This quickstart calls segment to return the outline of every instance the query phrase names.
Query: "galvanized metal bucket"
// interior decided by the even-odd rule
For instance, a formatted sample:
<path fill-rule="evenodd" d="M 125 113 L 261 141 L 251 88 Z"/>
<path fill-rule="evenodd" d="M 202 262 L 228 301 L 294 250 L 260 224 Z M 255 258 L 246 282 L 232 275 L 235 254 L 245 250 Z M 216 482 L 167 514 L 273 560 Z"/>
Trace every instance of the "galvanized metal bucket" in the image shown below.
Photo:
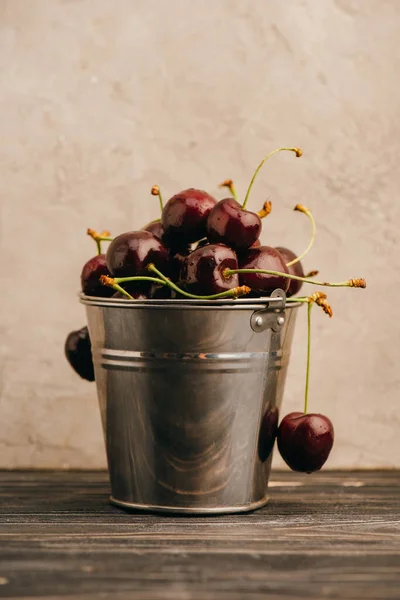
<path fill-rule="evenodd" d="M 271 445 L 283 393 L 297 310 L 297 305 L 285 306 L 285 293 L 277 289 L 271 298 L 208 301 L 188 300 L 137 300 L 109 299 L 80 296 L 86 307 L 112 491 L 111 502 L 123 508 L 190 514 L 228 513 L 254 510 L 267 502 L 267 488 L 272 456 Z"/>

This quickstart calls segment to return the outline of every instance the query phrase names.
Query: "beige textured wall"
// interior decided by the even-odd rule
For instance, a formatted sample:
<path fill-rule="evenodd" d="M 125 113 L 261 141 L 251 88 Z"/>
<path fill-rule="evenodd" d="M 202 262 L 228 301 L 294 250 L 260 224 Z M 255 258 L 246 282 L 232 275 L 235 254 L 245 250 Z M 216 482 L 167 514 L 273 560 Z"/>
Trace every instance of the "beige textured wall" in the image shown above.
<path fill-rule="evenodd" d="M 259 159 L 278 144 L 302 146 L 304 159 L 282 154 L 272 160 L 257 182 L 252 200 L 253 209 L 270 195 L 275 208 L 264 228 L 264 242 L 300 251 L 308 240 L 308 220 L 290 210 L 299 201 L 313 208 L 320 234 L 305 266 L 320 269 L 323 277 L 336 280 L 365 275 L 369 285 L 367 291 L 334 290 L 329 294 L 336 314 L 333 320 L 315 312 L 310 408 L 330 415 L 336 427 L 336 441 L 329 467 L 400 466 L 399 403 L 400 319 L 394 294 L 400 290 L 399 250 L 400 58 L 400 2 L 396 0 L 101 0 L 0 0 L 0 77 L 1 317 L 0 467 L 101 467 L 105 460 L 94 386 L 79 380 L 62 357 L 66 332 L 85 323 L 84 311 L 76 296 L 81 265 L 95 250 L 85 233 L 86 227 L 109 228 L 115 233 L 134 228 L 157 216 L 157 202 L 148 194 L 151 184 L 160 183 L 166 197 L 187 186 L 203 187 L 221 197 L 216 185 L 223 177 L 233 177 L 242 193 Z M 298 325 L 285 400 L 285 410 L 300 409 L 303 398 L 305 347 L 305 318 Z"/>

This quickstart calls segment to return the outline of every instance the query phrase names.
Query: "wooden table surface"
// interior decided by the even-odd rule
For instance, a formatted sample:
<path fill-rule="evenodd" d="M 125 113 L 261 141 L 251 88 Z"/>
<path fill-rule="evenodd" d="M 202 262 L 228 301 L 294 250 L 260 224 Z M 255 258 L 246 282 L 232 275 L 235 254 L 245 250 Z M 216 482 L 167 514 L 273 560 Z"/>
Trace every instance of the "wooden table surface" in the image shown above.
<path fill-rule="evenodd" d="M 310 476 L 278 472 L 272 478 L 269 504 L 259 511 L 246 515 L 210 517 L 172 517 L 126 513 L 109 505 L 107 474 L 99 472 L 0 472 L 0 598 L 54 597 L 95 599 L 170 600 L 312 599 L 339 598 L 347 600 L 400 599 L 400 471 L 335 473 L 327 471 Z"/>

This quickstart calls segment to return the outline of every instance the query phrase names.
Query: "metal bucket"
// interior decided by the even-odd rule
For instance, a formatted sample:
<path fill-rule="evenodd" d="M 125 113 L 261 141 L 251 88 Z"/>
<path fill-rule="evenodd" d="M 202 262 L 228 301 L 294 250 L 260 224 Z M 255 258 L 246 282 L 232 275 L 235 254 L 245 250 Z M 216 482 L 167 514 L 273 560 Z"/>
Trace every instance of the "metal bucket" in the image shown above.
<path fill-rule="evenodd" d="M 210 301 L 186 300 L 137 300 L 109 299 L 80 296 L 86 307 L 112 492 L 111 502 L 125 509 L 138 509 L 172 513 L 209 514 L 251 511 L 267 503 L 267 488 L 272 456 L 271 448 L 283 392 L 298 306 L 285 306 L 285 293 L 277 289 L 270 299 L 245 299 Z"/>

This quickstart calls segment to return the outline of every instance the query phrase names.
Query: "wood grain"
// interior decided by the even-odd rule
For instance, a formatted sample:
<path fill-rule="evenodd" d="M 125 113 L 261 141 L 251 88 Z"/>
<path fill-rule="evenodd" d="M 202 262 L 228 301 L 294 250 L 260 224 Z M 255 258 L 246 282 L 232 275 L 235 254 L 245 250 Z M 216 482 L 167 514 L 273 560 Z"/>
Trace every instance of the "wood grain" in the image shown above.
<path fill-rule="evenodd" d="M 276 472 L 271 484 L 271 500 L 265 508 L 252 514 L 214 517 L 171 517 L 126 513 L 109 505 L 107 474 L 100 472 L 0 472 L 0 598 L 61 597 L 65 600 L 83 598 L 165 600 L 231 600 L 271 598 L 300 599 L 344 598 L 349 600 L 400 599 L 400 471 L 381 472 L 321 473 L 310 476 Z"/>

